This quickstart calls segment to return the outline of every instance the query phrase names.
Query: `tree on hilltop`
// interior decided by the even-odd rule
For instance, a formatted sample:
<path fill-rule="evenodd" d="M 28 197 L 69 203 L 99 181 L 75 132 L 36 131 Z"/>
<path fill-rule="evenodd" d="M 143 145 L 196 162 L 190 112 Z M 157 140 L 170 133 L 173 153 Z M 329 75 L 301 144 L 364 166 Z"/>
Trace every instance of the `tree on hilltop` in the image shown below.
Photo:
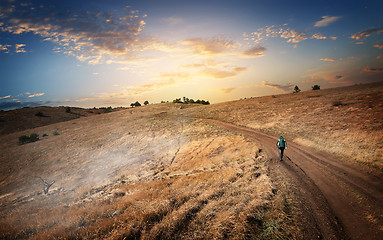
<path fill-rule="evenodd" d="M 313 87 L 312 85 L 312 90 L 320 90 L 320 86 L 318 85 L 314 85 Z"/>
<path fill-rule="evenodd" d="M 297 93 L 301 91 L 297 85 L 294 87 L 294 93 Z"/>
<path fill-rule="evenodd" d="M 150 103 L 146 100 L 144 103 L 145 106 L 149 104 Z"/>

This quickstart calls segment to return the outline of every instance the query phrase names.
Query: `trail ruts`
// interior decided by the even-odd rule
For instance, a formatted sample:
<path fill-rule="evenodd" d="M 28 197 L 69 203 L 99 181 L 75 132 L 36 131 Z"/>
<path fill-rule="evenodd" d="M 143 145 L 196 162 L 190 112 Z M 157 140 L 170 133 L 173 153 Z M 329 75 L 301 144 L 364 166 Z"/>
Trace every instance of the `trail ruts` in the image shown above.
<path fill-rule="evenodd" d="M 303 235 L 305 239 L 323 238 L 328 239 L 383 239 L 383 179 L 382 174 L 353 163 L 342 160 L 330 155 L 296 144 L 291 141 L 288 142 L 288 148 L 285 152 L 285 157 L 281 163 L 278 159 L 278 154 L 275 146 L 278 136 L 274 137 L 253 129 L 211 119 L 200 119 L 207 122 L 254 139 L 271 157 L 270 173 L 274 178 L 283 177 L 293 186 L 290 190 L 293 194 L 305 222 Z"/>

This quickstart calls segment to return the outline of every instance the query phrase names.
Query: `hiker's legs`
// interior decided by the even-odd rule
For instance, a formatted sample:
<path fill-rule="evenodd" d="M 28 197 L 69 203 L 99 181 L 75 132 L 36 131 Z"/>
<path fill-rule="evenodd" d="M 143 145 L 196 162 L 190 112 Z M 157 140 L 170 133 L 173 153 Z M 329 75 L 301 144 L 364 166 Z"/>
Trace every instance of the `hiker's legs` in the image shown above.
<path fill-rule="evenodd" d="M 279 148 L 279 159 L 282 160 L 283 156 L 283 154 L 284 148 Z"/>

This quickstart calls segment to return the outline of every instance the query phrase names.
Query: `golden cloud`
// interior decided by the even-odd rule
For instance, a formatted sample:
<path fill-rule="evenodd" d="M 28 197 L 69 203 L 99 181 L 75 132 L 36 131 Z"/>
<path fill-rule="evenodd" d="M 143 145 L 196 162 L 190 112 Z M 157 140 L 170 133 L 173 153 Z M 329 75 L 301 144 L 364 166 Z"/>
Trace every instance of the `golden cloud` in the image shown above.
<path fill-rule="evenodd" d="M 36 94 L 30 95 L 28 96 L 29 98 L 42 96 L 46 94 L 44 93 L 38 93 Z"/>
<path fill-rule="evenodd" d="M 225 89 L 221 89 L 219 90 L 225 93 L 230 93 L 237 88 L 223 88 Z"/>
<path fill-rule="evenodd" d="M 335 22 L 339 20 L 342 17 L 338 16 L 324 16 L 323 15 L 322 20 L 318 21 L 313 25 L 316 27 L 324 27 L 330 25 L 330 24 Z"/>
<path fill-rule="evenodd" d="M 266 51 L 266 48 L 259 46 L 255 46 L 251 48 L 246 50 L 243 52 L 243 56 L 248 57 L 260 57 L 264 56 L 264 52 Z"/>
<path fill-rule="evenodd" d="M 216 55 L 228 52 L 234 48 L 234 44 L 233 41 L 216 38 L 210 39 L 195 38 L 191 39 L 184 40 L 180 43 L 182 44 L 189 47 L 193 50 L 195 54 L 210 55 Z"/>
<path fill-rule="evenodd" d="M 334 62 L 335 60 L 336 59 L 328 58 L 322 58 L 319 60 L 323 61 Z"/>

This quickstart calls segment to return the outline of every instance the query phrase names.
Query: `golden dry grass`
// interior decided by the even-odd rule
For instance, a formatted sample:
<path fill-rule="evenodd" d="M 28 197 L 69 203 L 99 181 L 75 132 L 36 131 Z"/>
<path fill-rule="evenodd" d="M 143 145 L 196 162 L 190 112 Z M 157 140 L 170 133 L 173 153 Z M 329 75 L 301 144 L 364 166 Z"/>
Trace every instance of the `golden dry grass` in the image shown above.
<path fill-rule="evenodd" d="M 7 177 L 1 183 L 1 204 L 0 237 L 6 239 L 20 238 L 43 239 L 181 239 L 199 239 L 225 238 L 236 239 L 257 238 L 272 239 L 277 237 L 281 239 L 297 236 L 293 222 L 284 212 L 283 208 L 286 198 L 276 192 L 267 171 L 268 158 L 261 154 L 255 155 L 259 148 L 251 140 L 198 120 L 190 120 L 176 117 L 185 109 L 180 109 L 180 105 L 162 104 L 73 120 L 0 137 L 1 147 L 8 150 L 1 153 L 0 158 L 5 165 L 1 170 Z M 18 146 L 17 135 L 57 131 L 61 134 L 57 136 L 51 135 L 36 142 Z M 40 180 L 34 176 L 56 181 L 47 195 L 43 194 Z"/>
<path fill-rule="evenodd" d="M 383 137 L 382 133 L 383 127 L 383 82 L 339 88 L 302 92 L 294 94 L 287 94 L 254 98 L 212 105 L 208 108 L 192 108 L 185 115 L 197 117 L 212 118 L 258 129 L 272 134 L 276 136 L 283 135 L 288 140 L 334 154 L 350 161 L 356 161 L 383 171 Z"/>

